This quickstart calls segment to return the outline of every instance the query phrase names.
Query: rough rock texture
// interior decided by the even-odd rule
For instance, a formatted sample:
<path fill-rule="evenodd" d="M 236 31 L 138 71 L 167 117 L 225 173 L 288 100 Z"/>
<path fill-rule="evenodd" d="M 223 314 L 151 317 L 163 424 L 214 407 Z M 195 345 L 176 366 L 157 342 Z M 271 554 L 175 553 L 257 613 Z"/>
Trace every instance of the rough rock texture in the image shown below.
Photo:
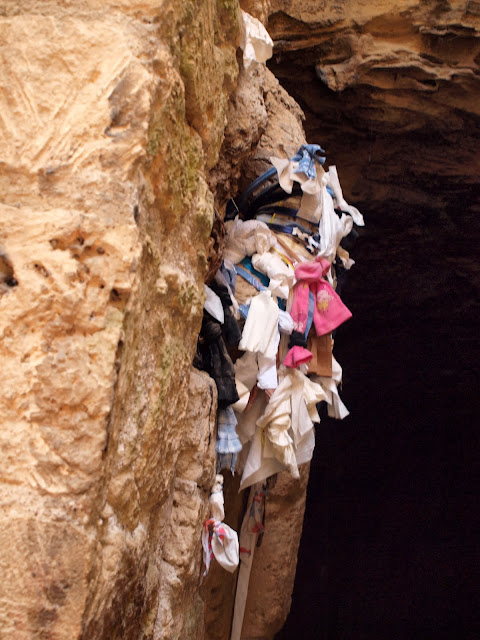
<path fill-rule="evenodd" d="M 222 209 L 230 196 L 235 196 L 266 170 L 272 166 L 269 159 L 273 155 L 290 158 L 305 141 L 303 126 L 304 114 L 297 104 L 283 88 L 273 74 L 262 66 L 257 65 L 247 72 L 242 69 L 238 79 L 238 85 L 228 105 L 228 123 L 225 133 L 225 138 L 218 163 L 210 173 L 209 184 L 215 193 L 218 206 Z"/>
<path fill-rule="evenodd" d="M 204 622 L 209 638 L 228 638 L 236 579 L 214 567 L 199 591 L 201 570 L 200 529 L 213 476 L 215 389 L 209 377 L 190 369 L 203 306 L 203 286 L 214 203 L 222 213 L 228 199 L 266 168 L 270 154 L 291 155 L 304 140 L 301 110 L 269 71 L 260 66 L 238 76 L 239 7 L 236 0 L 158 0 L 61 3 L 45 0 L 26 0 L 21 3 L 0 2 L 0 127 L 1 137 L 0 272 L 1 434 L 0 535 L 0 626 L 5 637 L 68 640 L 202 639 Z M 478 264 L 472 257 L 478 246 L 478 105 L 479 13 L 478 2 L 343 1 L 245 0 L 241 6 L 266 23 L 277 45 L 270 68 L 303 108 L 308 141 L 323 143 L 331 163 L 337 163 L 346 195 L 366 213 L 368 233 L 357 253 L 358 267 L 350 293 L 357 316 L 336 342 L 354 348 L 361 334 L 363 347 L 346 371 L 346 388 L 371 379 L 371 395 L 352 402 L 352 411 L 370 425 L 379 412 L 376 383 L 380 374 L 389 408 L 407 405 L 408 391 L 387 374 L 394 369 L 422 381 L 435 364 L 425 406 L 439 404 L 437 389 L 451 387 L 463 401 L 473 392 L 478 352 L 472 344 L 478 313 Z M 305 499 L 306 467 L 299 483 L 282 475 L 267 504 L 267 532 L 255 558 L 243 637 L 271 639 L 288 612 Z M 368 459 L 345 454 L 364 430 L 335 430 L 330 458 L 340 461 L 331 484 L 340 494 L 357 481 L 353 469 L 368 476 Z M 370 593 L 365 638 L 375 629 L 394 638 L 390 612 Z M 226 521 L 239 530 L 244 502 L 233 481 L 226 486 Z M 405 408 L 391 421 L 398 438 L 385 449 L 397 451 L 416 424 Z M 363 611 L 353 600 L 335 603 L 343 630 Z M 340 601 L 343 547 L 332 546 Z M 468 351 L 459 376 L 447 354 Z M 362 594 L 363 576 L 372 566 L 359 563 L 354 592 Z M 372 357 L 381 341 L 395 366 Z M 370 440 L 386 443 L 385 430 L 376 429 Z M 424 556 L 425 548 L 418 543 L 414 560 Z M 353 508 L 348 503 L 343 514 L 349 523 Z M 443 443 L 455 437 L 443 426 Z M 373 446 L 376 461 L 386 452 Z M 404 278 L 407 269 L 423 278 Z M 422 427 L 431 424 L 424 408 Z M 464 423 L 473 417 L 462 407 Z M 439 405 L 447 411 L 447 393 Z M 369 557 L 367 541 L 360 557 Z M 415 328 L 420 315 L 426 327 Z M 347 557 L 358 560 L 355 548 Z"/>
<path fill-rule="evenodd" d="M 286 473 L 279 474 L 277 484 L 267 496 L 266 503 L 265 531 L 261 546 L 255 550 L 254 561 L 250 578 L 249 588 L 242 634 L 243 640 L 269 640 L 281 629 L 290 610 L 298 552 L 305 508 L 306 491 L 310 468 L 309 464 L 300 467 L 300 479 L 295 481 Z"/>
<path fill-rule="evenodd" d="M 477 177 L 480 163 L 475 142 L 479 127 L 480 104 L 476 97 L 480 86 L 480 15 L 478 3 L 464 0 L 445 2 L 428 1 L 420 3 L 404 0 L 393 5 L 382 0 L 374 2 L 298 3 L 285 0 L 271 0 L 268 27 L 275 42 L 275 60 L 270 67 L 287 89 L 300 102 L 307 116 L 307 133 L 310 140 L 318 139 L 326 149 L 330 161 L 340 166 L 347 189 L 357 200 L 367 203 L 389 201 L 391 207 L 398 204 L 430 208 L 450 208 L 461 198 L 472 201 L 472 189 L 478 197 Z"/>
<path fill-rule="evenodd" d="M 1 118 L 0 292 L 2 452 L 0 495 L 0 623 L 2 637 L 57 639 L 202 639 L 204 620 L 219 627 L 216 603 L 222 603 L 222 638 L 228 638 L 236 578 L 214 568 L 200 593 L 201 529 L 214 472 L 216 389 L 210 377 L 191 368 L 202 311 L 208 240 L 212 224 L 214 200 L 221 211 L 229 197 L 265 168 L 270 153 L 291 155 L 304 139 L 301 110 L 262 65 L 238 75 L 239 6 L 236 1 L 80 2 L 74 5 L 28 0 L 20 6 L 0 2 Z M 246 623 L 250 635 L 259 618 L 269 638 L 286 616 L 292 587 L 305 497 L 306 467 L 300 483 L 283 477 L 270 505 L 268 537 L 253 573 L 256 581 L 285 543 L 284 509 L 293 505 L 288 565 L 269 578 L 282 586 L 283 601 L 272 608 L 271 593 L 248 604 Z M 233 482 L 226 489 L 227 520 L 240 529 L 244 499 Z"/>
<path fill-rule="evenodd" d="M 196 628 L 204 613 L 192 585 L 198 586 L 201 559 L 199 533 L 213 473 L 215 393 L 210 379 L 190 370 L 202 311 L 207 242 L 213 217 L 213 196 L 206 186 L 207 171 L 216 163 L 223 136 L 227 99 L 235 85 L 239 11 L 236 2 L 91 2 L 63 3 L 30 0 L 20 3 L 0 2 L 1 114 L 0 298 L 2 454 L 0 494 L 0 623 L 2 637 L 59 639 L 200 637 Z"/>

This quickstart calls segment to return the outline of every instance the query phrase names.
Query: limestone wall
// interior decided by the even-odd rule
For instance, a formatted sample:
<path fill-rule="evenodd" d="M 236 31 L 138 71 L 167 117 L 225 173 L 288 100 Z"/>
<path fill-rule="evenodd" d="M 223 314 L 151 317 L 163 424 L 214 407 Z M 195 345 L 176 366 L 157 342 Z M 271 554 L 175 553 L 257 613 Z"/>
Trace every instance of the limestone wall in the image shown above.
<path fill-rule="evenodd" d="M 318 138 L 326 150 L 330 161 L 338 165 L 343 187 L 353 194 L 359 205 L 385 207 L 386 201 L 395 206 L 452 211 L 460 200 L 469 203 L 477 189 L 479 161 L 476 142 L 479 127 L 480 103 L 477 98 L 480 86 L 480 7 L 476 1 L 461 0 L 416 2 L 409 0 L 397 2 L 344 0 L 337 2 L 269 0 L 267 25 L 275 43 L 275 56 L 271 68 L 283 84 L 302 105 L 310 123 L 306 130 L 310 138 Z"/>
<path fill-rule="evenodd" d="M 292 154 L 304 138 L 301 111 L 261 65 L 238 77 L 237 49 L 240 35 L 240 15 L 237 0 L 58 3 L 32 0 L 20 3 L 0 3 L 1 113 L 0 297 L 2 454 L 0 492 L 0 637 L 19 639 L 202 639 L 204 616 L 216 623 L 212 584 L 199 588 L 201 572 L 201 530 L 214 472 L 216 389 L 210 377 L 191 368 L 202 311 L 214 201 L 221 210 L 229 196 L 264 169 L 270 152 Z M 263 634 L 281 624 L 288 610 L 304 508 L 306 469 L 301 484 L 284 479 L 270 511 L 270 539 L 258 557 L 260 574 L 281 545 L 284 510 L 275 508 L 290 491 L 299 535 L 289 542 L 291 561 L 277 580 L 287 585 L 281 607 L 272 611 L 270 598 L 256 598 L 245 614 L 247 627 L 263 616 Z M 243 501 L 232 493 L 226 515 L 241 520 Z M 229 619 L 223 611 L 223 638 L 229 636 Z"/>
<path fill-rule="evenodd" d="M 228 638 L 236 578 L 214 571 L 199 589 L 201 570 L 201 527 L 214 474 L 216 390 L 208 376 L 191 368 L 202 312 L 214 204 L 221 213 L 229 197 L 264 170 L 270 154 L 291 155 L 304 140 L 301 110 L 265 67 L 242 70 L 240 50 L 240 8 L 237 0 L 25 0 L 0 2 L 0 417 L 0 636 L 17 640 L 148 640 L 201 639 L 207 637 Z M 276 44 L 272 67 L 285 84 L 295 88 L 317 124 L 309 126 L 310 141 L 323 144 L 339 166 L 346 193 L 367 202 L 385 197 L 385 184 L 397 185 L 400 157 L 411 159 L 413 139 L 409 134 L 438 122 L 431 153 L 446 156 L 441 175 L 434 178 L 426 149 L 421 160 L 389 194 L 423 205 L 426 195 L 417 185 L 431 179 L 448 183 L 453 198 L 466 193 L 478 175 L 478 152 L 472 134 L 451 163 L 448 154 L 478 117 L 478 3 L 472 2 L 374 3 L 348 1 L 244 0 L 242 6 L 268 25 Z M 267 532 L 256 556 L 244 627 L 244 638 L 271 638 L 284 622 L 289 607 L 304 508 L 308 469 L 303 469 L 300 482 L 281 477 L 267 504 Z M 239 528 L 243 504 L 234 484 L 227 488 L 226 519 Z M 382 143 L 378 164 L 370 166 L 369 154 L 385 131 L 394 137 Z M 357 169 L 365 165 L 376 176 L 375 189 L 368 191 Z M 330 124 L 343 117 L 345 138 Z M 447 191 L 438 191 L 434 203 L 448 203 Z M 333 91 L 339 96 L 335 108 L 328 108 Z M 406 135 L 397 147 L 397 131 Z"/>
<path fill-rule="evenodd" d="M 33 1 L 0 3 L 0 124 L 1 138 L 0 277 L 1 392 L 0 634 L 2 638 L 148 638 L 199 637 L 196 626 L 202 611 L 188 584 L 198 584 L 201 558 L 199 534 L 213 471 L 215 389 L 206 375 L 190 371 L 201 316 L 207 243 L 213 216 L 213 196 L 206 186 L 207 171 L 215 164 L 223 137 L 227 100 L 235 85 L 239 10 L 236 2 L 86 1 L 67 3 Z"/>

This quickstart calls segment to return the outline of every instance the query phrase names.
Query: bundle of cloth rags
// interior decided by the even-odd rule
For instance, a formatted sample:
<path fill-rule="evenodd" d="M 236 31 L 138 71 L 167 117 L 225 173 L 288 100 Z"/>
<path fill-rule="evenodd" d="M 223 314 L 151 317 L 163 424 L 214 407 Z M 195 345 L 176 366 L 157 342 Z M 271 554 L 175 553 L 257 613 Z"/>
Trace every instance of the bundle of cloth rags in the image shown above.
<path fill-rule="evenodd" d="M 218 393 L 217 472 L 226 469 L 242 474 L 241 489 L 260 482 L 281 470 L 288 470 L 297 478 L 299 465 L 311 460 L 314 446 L 314 423 L 319 423 L 318 404 L 326 401 L 329 416 L 342 419 L 349 414 L 339 395 L 343 371 L 333 355 L 335 330 L 352 315 L 340 298 L 340 286 L 347 272 L 354 264 L 347 249 L 353 245 L 354 227 L 365 225 L 361 213 L 345 201 L 335 166 L 324 171 L 325 156 L 320 145 L 303 145 L 292 159 L 270 158 L 274 167 L 264 175 L 277 174 L 277 182 L 268 186 L 250 200 L 240 197 L 238 202 L 243 202 L 240 216 L 226 222 L 226 244 L 221 268 L 206 290 L 206 300 L 195 365 L 207 371 L 214 379 Z"/>

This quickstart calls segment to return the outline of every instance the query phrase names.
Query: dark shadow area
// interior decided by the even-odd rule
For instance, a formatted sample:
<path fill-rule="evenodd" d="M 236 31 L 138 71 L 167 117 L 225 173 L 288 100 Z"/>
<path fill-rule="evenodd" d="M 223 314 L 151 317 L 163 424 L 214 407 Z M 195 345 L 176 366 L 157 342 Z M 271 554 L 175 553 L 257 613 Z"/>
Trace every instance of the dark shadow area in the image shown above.
<path fill-rule="evenodd" d="M 377 254 L 378 266 L 373 269 L 371 257 L 376 251 L 375 235 L 381 231 L 382 215 L 377 226 L 371 211 L 367 228 L 355 252 L 356 263 L 342 297 L 355 315 L 337 334 L 335 353 L 344 370 L 343 398 L 352 415 L 341 423 L 324 417 L 317 431 L 316 447 L 308 491 L 306 513 L 291 614 L 277 639 L 384 639 L 388 638 L 446 640 L 479 639 L 478 586 L 479 529 L 478 400 L 478 291 L 468 276 L 447 268 L 448 259 L 435 242 L 410 244 L 408 252 L 422 256 L 422 262 L 402 276 L 388 266 L 391 256 Z"/>
<path fill-rule="evenodd" d="M 344 370 L 343 400 L 352 414 L 341 423 L 324 417 L 316 432 L 316 445 L 308 491 L 306 512 L 291 613 L 276 640 L 476 640 L 480 638 L 479 593 L 480 519 L 479 402 L 480 226 L 477 185 L 461 183 L 462 163 L 440 181 L 447 156 L 453 162 L 436 131 L 399 135 L 378 131 L 370 138 L 360 129 L 347 150 L 348 133 L 342 132 L 341 97 L 330 93 L 333 102 L 323 121 L 303 101 L 300 84 L 281 80 L 306 111 L 307 139 L 330 149 L 329 162 L 337 164 L 347 200 L 361 209 L 367 225 L 351 255 L 356 261 L 341 295 L 354 317 L 337 332 L 334 354 Z M 472 153 L 479 123 L 464 133 L 464 147 Z M 422 143 L 428 162 L 411 147 L 415 135 Z M 435 193 L 435 206 L 427 207 L 430 187 Z M 343 147 L 335 152 L 335 141 Z"/>

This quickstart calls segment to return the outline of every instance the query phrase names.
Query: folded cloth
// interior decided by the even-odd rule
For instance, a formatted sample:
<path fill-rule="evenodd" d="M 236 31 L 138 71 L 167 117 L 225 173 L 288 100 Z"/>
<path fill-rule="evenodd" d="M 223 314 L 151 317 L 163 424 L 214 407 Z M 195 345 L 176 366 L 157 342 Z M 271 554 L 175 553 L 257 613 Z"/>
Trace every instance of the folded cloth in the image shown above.
<path fill-rule="evenodd" d="M 247 406 L 249 400 L 250 394 L 250 389 L 248 389 L 242 381 L 236 378 L 236 386 L 239 397 L 239 400 L 231 406 L 233 410 L 237 413 L 243 413 Z"/>
<path fill-rule="evenodd" d="M 273 55 L 273 42 L 267 30 L 261 22 L 246 12 L 241 10 L 243 22 L 242 36 L 240 46 L 243 51 L 243 59 L 244 67 L 248 70 L 253 62 L 265 63 Z"/>
<path fill-rule="evenodd" d="M 302 346 L 294 345 L 289 350 L 284 360 L 283 364 L 288 367 L 293 368 L 298 368 L 300 365 L 307 364 L 312 360 L 313 354 L 306 348 Z"/>
<path fill-rule="evenodd" d="M 265 442 L 268 440 L 274 456 L 284 467 L 288 469 L 294 477 L 299 477 L 298 467 L 296 462 L 295 451 L 293 445 L 293 440 L 288 432 L 291 425 L 291 404 L 290 397 L 292 389 L 292 379 L 286 375 L 272 396 L 262 417 L 257 421 L 257 425 L 262 430 L 262 434 Z"/>
<path fill-rule="evenodd" d="M 276 239 L 274 234 L 265 223 L 255 220 L 250 220 L 244 221 L 237 219 L 225 223 L 226 231 L 227 235 L 224 253 L 224 259 L 226 259 L 234 264 L 241 262 L 246 256 L 250 256 L 256 253 L 261 254 L 268 250 L 276 244 Z"/>
<path fill-rule="evenodd" d="M 274 342 L 271 353 L 270 355 L 264 354 L 260 352 L 257 355 L 258 368 L 257 385 L 259 389 L 274 389 L 278 386 L 277 371 L 277 354 L 280 341 L 280 333 L 277 331 L 274 338 Z"/>
<path fill-rule="evenodd" d="M 234 264 L 224 258 L 220 270 L 226 282 L 230 288 L 233 293 L 235 293 L 236 278 L 236 274 Z"/>
<path fill-rule="evenodd" d="M 291 400 L 292 412 L 292 418 L 291 429 L 293 433 L 297 464 L 303 464 L 311 460 L 315 443 L 314 424 L 320 422 L 317 407 L 318 403 L 325 401 L 327 397 L 325 392 L 321 386 L 308 378 L 300 370 L 290 369 L 289 374 L 293 379 Z"/>
<path fill-rule="evenodd" d="M 218 474 L 216 477 L 209 500 L 210 511 L 211 517 L 205 521 L 202 532 L 202 538 L 203 554 L 205 567 L 204 576 L 208 573 L 211 562 L 214 556 L 221 566 L 229 572 L 233 572 L 239 564 L 239 550 L 238 537 L 236 532 L 223 522 L 224 516 L 223 476 Z"/>
<path fill-rule="evenodd" d="M 271 397 L 263 413 L 256 421 L 257 428 L 251 437 L 251 442 L 240 485 L 241 490 L 280 471 L 288 469 L 294 477 L 298 477 L 298 465 L 310 461 L 313 452 L 314 444 L 313 424 L 319 420 L 316 404 L 327 399 L 327 395 L 321 385 L 309 380 L 300 370 L 286 369 L 278 387 Z"/>
<path fill-rule="evenodd" d="M 287 311 L 279 310 L 279 332 L 285 334 L 290 335 L 294 329 L 295 324 L 291 315 Z"/>
<path fill-rule="evenodd" d="M 327 188 L 327 174 L 323 173 L 319 182 L 319 177 L 317 176 L 316 181 L 320 183 L 318 190 L 314 192 L 304 192 L 301 201 L 301 205 L 297 216 L 318 224 L 318 230 L 320 237 L 320 246 L 317 254 L 333 262 L 341 241 L 345 237 L 350 233 L 353 227 L 353 220 L 351 216 L 345 213 L 339 217 L 335 211 L 333 199 Z"/>
<path fill-rule="evenodd" d="M 237 567 L 239 562 L 239 545 L 237 533 L 230 527 L 222 522 L 220 523 L 213 521 L 213 534 L 209 539 L 211 548 L 214 556 L 218 563 L 228 572 L 233 573 Z"/>
<path fill-rule="evenodd" d="M 323 335 L 332 331 L 352 316 L 351 312 L 345 305 L 329 283 L 324 278 L 330 269 L 330 263 L 323 258 L 317 257 L 314 262 L 308 263 L 303 263 L 297 266 L 295 273 L 297 280 L 302 283 L 307 281 L 315 298 L 315 304 L 313 316 L 313 322 L 317 335 Z"/>
<path fill-rule="evenodd" d="M 243 351 L 259 352 L 270 358 L 275 357 L 278 346 L 277 333 L 278 335 L 278 324 L 279 310 L 278 305 L 273 301 L 270 291 L 263 291 L 256 296 L 252 300 L 243 331 L 239 347 Z"/>
<path fill-rule="evenodd" d="M 294 269 L 290 266 L 276 253 L 269 251 L 262 254 L 254 254 L 252 258 L 252 263 L 255 269 L 268 276 L 270 280 L 268 287 L 272 294 L 286 300 L 288 297 L 289 289 L 294 285 Z"/>
<path fill-rule="evenodd" d="M 294 182 L 298 182 L 303 192 L 309 194 L 319 194 L 322 188 L 322 182 L 325 173 L 322 167 L 317 167 L 313 178 L 308 176 L 301 169 L 299 172 L 299 162 L 295 160 L 285 159 L 273 156 L 269 158 L 277 171 L 279 183 L 282 188 L 286 193 L 291 194 Z M 303 215 L 303 218 L 310 220 L 310 218 Z"/>
<path fill-rule="evenodd" d="M 314 262 L 298 264 L 295 270 L 297 281 L 294 290 L 294 296 L 290 313 L 296 324 L 296 332 L 305 335 L 308 320 L 309 300 L 310 292 L 314 297 L 313 322 L 318 336 L 330 333 L 341 324 L 349 319 L 352 315 L 328 282 L 324 278 L 330 269 L 330 263 L 325 259 L 317 257 Z M 312 354 L 300 344 L 293 343 L 284 361 L 285 366 L 296 367 L 311 360 Z"/>
<path fill-rule="evenodd" d="M 239 314 L 238 310 L 239 306 L 235 296 L 236 275 L 235 266 L 227 261 L 223 260 L 220 270 L 215 274 L 214 281 L 226 287 L 230 297 L 233 308 L 232 312 L 235 318 L 239 318 Z M 229 264 L 232 268 L 225 266 Z"/>
<path fill-rule="evenodd" d="M 206 295 L 206 299 L 204 305 L 204 309 L 215 319 L 222 324 L 224 323 L 224 312 L 222 303 L 219 297 L 211 288 L 206 285 L 204 285 Z"/>
<path fill-rule="evenodd" d="M 216 521 L 223 520 L 225 516 L 224 511 L 224 502 L 223 487 L 224 479 L 221 474 L 216 474 L 214 483 L 212 487 L 211 494 L 208 501 L 209 502 L 210 516 Z"/>
<path fill-rule="evenodd" d="M 325 153 L 321 146 L 313 144 L 306 144 L 301 146 L 296 156 L 302 155 L 295 173 L 304 173 L 308 178 L 313 179 L 316 177 L 316 163 L 324 164 L 325 160 Z"/>
<path fill-rule="evenodd" d="M 349 215 L 343 213 L 340 218 L 335 211 L 332 197 L 325 186 L 322 191 L 322 214 L 319 225 L 320 245 L 319 255 L 325 258 L 330 262 L 334 262 L 337 250 L 342 239 L 350 233 L 353 227 L 353 218 Z"/>
<path fill-rule="evenodd" d="M 359 226 L 364 226 L 364 220 L 362 215 L 357 208 L 347 203 L 343 196 L 342 188 L 341 188 L 338 176 L 336 165 L 331 165 L 328 172 L 326 174 L 328 186 L 331 188 L 334 194 L 337 206 L 340 210 L 349 214 L 350 214 L 354 222 Z"/>
<path fill-rule="evenodd" d="M 248 394 L 256 383 L 259 389 L 275 389 L 278 385 L 276 358 L 276 354 L 280 339 L 280 335 L 278 331 L 275 340 L 275 354 L 270 357 L 258 352 L 258 353 L 248 351 L 236 360 L 234 367 L 237 387 L 243 387 L 248 389 Z M 242 411 L 236 404 L 233 408 L 237 411 Z"/>

